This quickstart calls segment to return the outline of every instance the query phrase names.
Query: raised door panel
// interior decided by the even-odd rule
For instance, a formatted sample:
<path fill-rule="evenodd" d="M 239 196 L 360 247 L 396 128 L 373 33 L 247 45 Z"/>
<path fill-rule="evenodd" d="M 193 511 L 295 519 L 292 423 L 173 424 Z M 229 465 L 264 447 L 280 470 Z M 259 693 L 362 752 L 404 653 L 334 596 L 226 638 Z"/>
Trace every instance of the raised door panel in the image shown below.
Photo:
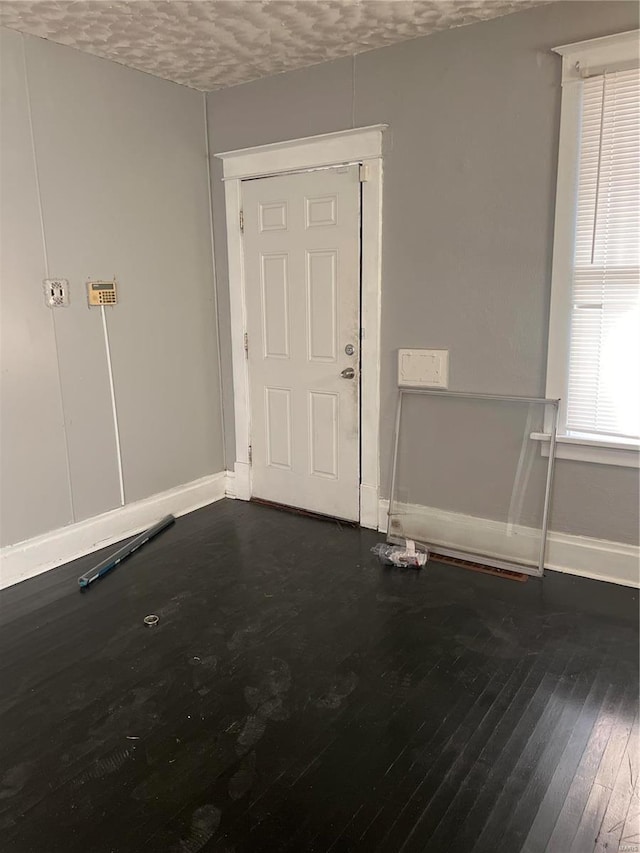
<path fill-rule="evenodd" d="M 334 479 L 338 479 L 338 441 L 339 419 L 339 395 L 334 393 L 319 392 L 311 391 L 309 395 L 309 409 L 308 413 L 309 431 L 309 473 L 313 476 Z"/>
<path fill-rule="evenodd" d="M 337 250 L 313 251 L 307 253 L 306 273 L 307 297 L 307 343 L 308 357 L 310 361 L 336 362 L 337 342 L 336 338 L 337 292 L 336 272 L 337 268 Z"/>
<path fill-rule="evenodd" d="M 273 202 L 260 204 L 260 208 L 259 219 L 261 232 L 287 230 L 288 212 L 288 206 L 286 201 Z"/>
<path fill-rule="evenodd" d="M 284 254 L 262 255 L 261 273 L 263 342 L 263 349 L 265 358 L 289 358 L 289 331 L 290 325 L 289 308 L 288 255 Z"/>
<path fill-rule="evenodd" d="M 307 228 L 326 226 L 332 226 L 337 224 L 337 212 L 338 200 L 335 195 L 305 199 L 305 224 Z"/>
<path fill-rule="evenodd" d="M 265 441 L 267 466 L 290 470 L 292 466 L 291 393 L 290 389 L 265 387 Z"/>

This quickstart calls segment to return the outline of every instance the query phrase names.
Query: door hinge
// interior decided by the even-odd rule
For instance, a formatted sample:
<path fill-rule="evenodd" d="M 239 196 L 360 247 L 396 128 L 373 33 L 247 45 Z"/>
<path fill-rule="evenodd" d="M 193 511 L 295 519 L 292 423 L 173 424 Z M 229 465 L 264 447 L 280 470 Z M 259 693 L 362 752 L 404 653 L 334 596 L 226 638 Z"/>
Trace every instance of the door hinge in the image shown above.
<path fill-rule="evenodd" d="M 244 334 L 244 343 L 245 357 L 248 358 L 248 350 L 249 346 L 248 341 L 248 334 L 246 331 Z"/>
<path fill-rule="evenodd" d="M 369 168 L 368 164 L 364 163 L 359 165 L 359 179 L 360 183 L 369 181 Z"/>
<path fill-rule="evenodd" d="M 249 445 L 248 450 L 248 459 L 250 465 L 252 462 L 252 447 L 253 446 Z"/>
<path fill-rule="evenodd" d="M 242 209 L 241 208 L 239 215 L 239 221 L 240 229 L 241 233 L 244 233 L 244 214 Z"/>

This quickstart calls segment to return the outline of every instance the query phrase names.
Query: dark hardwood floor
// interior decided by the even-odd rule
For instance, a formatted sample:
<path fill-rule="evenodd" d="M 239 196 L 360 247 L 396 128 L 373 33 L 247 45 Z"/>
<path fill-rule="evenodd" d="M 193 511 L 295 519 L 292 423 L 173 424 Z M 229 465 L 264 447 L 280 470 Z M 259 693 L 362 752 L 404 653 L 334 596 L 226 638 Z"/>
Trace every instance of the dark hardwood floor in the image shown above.
<path fill-rule="evenodd" d="M 423 853 L 583 853 L 639 850 L 637 591 L 558 574 L 524 584 L 433 563 L 421 571 L 384 569 L 368 551 L 379 535 L 242 502 L 224 501 L 186 516 L 85 593 L 75 581 L 97 558 L 87 557 L 6 590 L 0 608 L 0 849 L 5 853 L 90 853 L 244 851 L 419 851 Z M 157 628 L 146 628 L 142 619 L 153 612 L 161 618 Z"/>

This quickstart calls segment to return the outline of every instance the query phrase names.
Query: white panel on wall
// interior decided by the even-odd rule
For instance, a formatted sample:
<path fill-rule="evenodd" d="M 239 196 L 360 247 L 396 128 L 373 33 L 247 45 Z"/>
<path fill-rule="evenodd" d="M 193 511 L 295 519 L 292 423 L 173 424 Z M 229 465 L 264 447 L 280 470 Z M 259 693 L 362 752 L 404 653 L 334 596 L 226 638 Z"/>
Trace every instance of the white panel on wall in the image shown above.
<path fill-rule="evenodd" d="M 306 228 L 312 227 L 337 224 L 337 200 L 336 196 L 328 196 L 319 198 L 306 198 Z"/>
<path fill-rule="evenodd" d="M 336 479 L 338 475 L 338 395 L 333 393 L 319 392 L 309 392 L 309 431 L 310 473 L 314 475 L 327 478 Z"/>
<path fill-rule="evenodd" d="M 260 231 L 287 230 L 287 202 L 279 202 L 264 204 L 260 204 Z"/>
<path fill-rule="evenodd" d="M 288 256 L 284 254 L 262 255 L 262 300 L 264 357 L 289 358 L 289 309 L 288 286 Z"/>
<path fill-rule="evenodd" d="M 266 434 L 267 466 L 290 469 L 292 457 L 291 436 L 291 393 L 289 389 L 266 387 L 265 392 L 265 411 L 266 415 L 265 422 Z"/>
<path fill-rule="evenodd" d="M 398 354 L 398 385 L 405 387 L 448 388 L 448 350 L 406 349 L 399 349 Z"/>
<path fill-rule="evenodd" d="M 307 319 L 308 357 L 310 361 L 335 361 L 337 345 L 336 336 L 336 312 L 337 308 L 336 291 L 337 252 L 333 251 L 314 251 L 307 253 Z"/>

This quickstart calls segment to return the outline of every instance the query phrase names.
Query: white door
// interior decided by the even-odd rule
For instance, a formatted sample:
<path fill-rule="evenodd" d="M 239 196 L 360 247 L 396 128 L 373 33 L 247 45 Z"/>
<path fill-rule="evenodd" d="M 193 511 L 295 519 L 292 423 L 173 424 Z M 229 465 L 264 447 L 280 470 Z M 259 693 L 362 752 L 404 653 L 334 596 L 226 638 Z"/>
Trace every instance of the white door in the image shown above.
<path fill-rule="evenodd" d="M 242 182 L 242 189 L 252 457 L 252 496 L 350 520 L 359 519 L 359 378 L 360 190 L 358 165 Z"/>

